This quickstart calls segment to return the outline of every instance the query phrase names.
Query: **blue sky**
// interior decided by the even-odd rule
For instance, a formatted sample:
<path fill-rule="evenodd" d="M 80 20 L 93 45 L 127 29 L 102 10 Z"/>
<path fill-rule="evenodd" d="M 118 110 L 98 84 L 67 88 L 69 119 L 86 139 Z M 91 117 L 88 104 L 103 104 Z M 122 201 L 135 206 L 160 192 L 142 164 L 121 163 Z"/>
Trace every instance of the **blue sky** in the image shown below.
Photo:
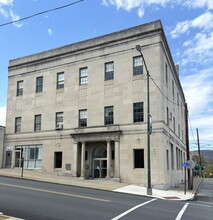
<path fill-rule="evenodd" d="M 180 77 L 181 81 L 189 108 L 189 130 L 191 147 L 196 149 L 196 128 L 199 128 L 201 149 L 213 149 L 213 40 L 213 0 L 85 0 L 66 8 L 48 13 L 20 22 L 4 26 L 0 26 L 0 125 L 5 125 L 5 119 L 7 92 L 7 70 L 9 60 L 76 42 L 90 38 L 110 33 L 138 25 L 156 20 L 161 19 L 170 47 L 175 63 L 180 64 Z M 21 18 L 43 11 L 69 4 L 78 0 L 0 0 L 0 25 Z"/>

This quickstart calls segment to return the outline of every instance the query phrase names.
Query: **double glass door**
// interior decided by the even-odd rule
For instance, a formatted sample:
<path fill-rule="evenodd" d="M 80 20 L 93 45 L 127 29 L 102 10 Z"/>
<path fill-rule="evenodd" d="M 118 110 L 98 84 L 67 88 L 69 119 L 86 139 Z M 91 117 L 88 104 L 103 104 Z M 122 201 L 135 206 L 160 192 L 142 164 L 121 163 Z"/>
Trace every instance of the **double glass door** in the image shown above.
<path fill-rule="evenodd" d="M 93 161 L 93 169 L 94 167 L 93 172 L 94 170 L 93 174 L 93 178 L 105 178 L 107 175 L 107 159 L 105 158 L 95 158 Z"/>

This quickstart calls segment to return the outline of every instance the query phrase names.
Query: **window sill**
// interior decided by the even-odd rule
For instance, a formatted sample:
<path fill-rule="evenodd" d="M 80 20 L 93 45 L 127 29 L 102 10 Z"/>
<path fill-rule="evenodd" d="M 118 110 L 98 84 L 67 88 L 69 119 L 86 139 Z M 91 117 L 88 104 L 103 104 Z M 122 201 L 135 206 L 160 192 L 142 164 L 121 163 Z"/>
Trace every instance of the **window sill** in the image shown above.
<path fill-rule="evenodd" d="M 103 85 L 114 85 L 114 78 L 113 80 L 109 80 L 105 81 L 105 84 Z"/>
<path fill-rule="evenodd" d="M 81 90 L 82 89 L 87 89 L 87 84 L 81 84 L 83 85 L 79 85 L 79 89 Z"/>
<path fill-rule="evenodd" d="M 56 90 L 56 93 L 63 93 L 64 92 L 64 88 L 60 88 Z"/>
<path fill-rule="evenodd" d="M 138 80 L 143 79 L 144 75 L 142 74 L 138 74 L 140 75 L 133 75 L 133 80 Z"/>

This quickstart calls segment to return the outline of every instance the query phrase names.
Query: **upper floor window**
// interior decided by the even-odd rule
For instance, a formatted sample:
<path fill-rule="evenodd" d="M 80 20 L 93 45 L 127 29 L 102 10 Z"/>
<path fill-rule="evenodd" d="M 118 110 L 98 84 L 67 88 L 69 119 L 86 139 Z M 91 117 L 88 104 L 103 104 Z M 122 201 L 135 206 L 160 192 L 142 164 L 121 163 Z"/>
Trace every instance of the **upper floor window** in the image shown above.
<path fill-rule="evenodd" d="M 35 115 L 34 122 L 34 131 L 41 131 L 41 117 L 43 116 L 39 115 Z"/>
<path fill-rule="evenodd" d="M 144 120 L 144 114 L 143 110 L 144 112 L 143 106 L 143 102 L 139 102 L 141 103 L 134 103 L 133 106 L 133 119 L 134 123 L 137 122 L 143 122 Z"/>
<path fill-rule="evenodd" d="M 142 57 L 140 56 L 136 56 L 138 57 L 133 57 L 133 75 L 138 75 L 143 74 L 143 66 Z"/>
<path fill-rule="evenodd" d="M 15 133 L 20 133 L 21 131 L 21 117 L 16 117 L 15 120 Z"/>
<path fill-rule="evenodd" d="M 64 88 L 64 74 L 62 71 L 61 73 L 57 73 L 57 89 L 61 89 Z"/>
<path fill-rule="evenodd" d="M 172 79 L 172 91 L 173 101 L 174 99 L 174 92 L 175 94 L 174 89 L 174 81 Z"/>
<path fill-rule="evenodd" d="M 88 68 L 86 67 L 84 68 L 80 68 L 79 73 L 79 83 L 80 85 L 84 85 L 87 84 L 88 80 Z"/>
<path fill-rule="evenodd" d="M 166 81 L 166 85 L 168 85 L 168 67 L 166 62 L 165 65 L 165 75 Z"/>
<path fill-rule="evenodd" d="M 63 112 L 57 112 L 56 115 L 56 129 L 60 129 L 59 130 L 63 129 Z"/>
<path fill-rule="evenodd" d="M 110 107 L 105 107 L 105 125 L 109 125 L 114 123 L 114 116 L 113 111 L 114 113 L 113 106 L 108 106 Z"/>
<path fill-rule="evenodd" d="M 110 63 L 105 63 L 105 81 L 112 80 L 114 79 L 114 62 L 108 62 Z"/>
<path fill-rule="evenodd" d="M 87 127 L 87 110 L 85 109 L 83 110 L 79 110 L 79 127 Z"/>
<path fill-rule="evenodd" d="M 169 108 L 167 106 L 167 124 L 169 127 Z"/>
<path fill-rule="evenodd" d="M 37 77 L 36 80 L 36 93 L 41 93 L 43 90 L 43 76 L 39 77 Z"/>
<path fill-rule="evenodd" d="M 22 96 L 23 94 L 23 79 L 22 81 L 18 81 L 17 84 L 17 96 Z"/>

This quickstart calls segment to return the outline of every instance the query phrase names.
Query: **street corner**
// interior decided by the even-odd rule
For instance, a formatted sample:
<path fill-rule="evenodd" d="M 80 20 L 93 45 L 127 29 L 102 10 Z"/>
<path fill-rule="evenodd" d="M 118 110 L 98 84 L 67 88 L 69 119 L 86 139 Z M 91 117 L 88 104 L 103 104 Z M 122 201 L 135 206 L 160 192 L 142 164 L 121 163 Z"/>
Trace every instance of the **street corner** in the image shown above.
<path fill-rule="evenodd" d="M 23 219 L 17 218 L 3 214 L 4 213 L 0 212 L 0 220 L 25 220 Z"/>

